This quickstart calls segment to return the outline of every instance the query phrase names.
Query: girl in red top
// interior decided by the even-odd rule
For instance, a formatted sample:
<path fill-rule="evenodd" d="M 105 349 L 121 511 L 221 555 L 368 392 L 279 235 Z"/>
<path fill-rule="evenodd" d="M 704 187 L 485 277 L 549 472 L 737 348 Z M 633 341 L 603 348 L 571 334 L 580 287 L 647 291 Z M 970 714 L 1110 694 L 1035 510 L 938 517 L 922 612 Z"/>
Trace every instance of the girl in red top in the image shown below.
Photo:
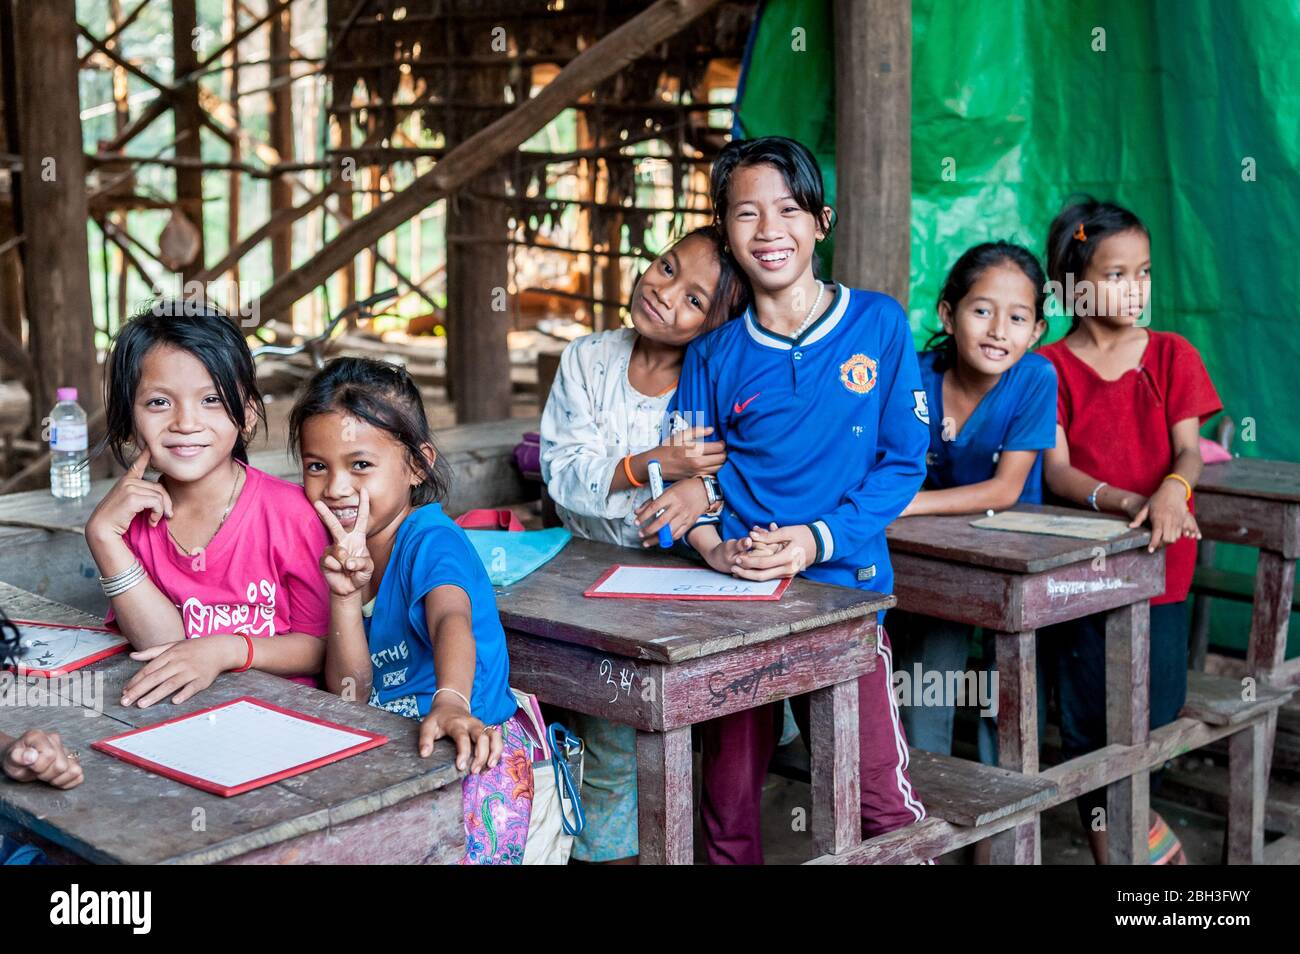
<path fill-rule="evenodd" d="M 1198 427 L 1223 408 L 1196 347 L 1177 334 L 1149 330 L 1143 318 L 1150 296 L 1150 240 L 1148 230 L 1132 212 L 1115 205 L 1086 198 L 1065 208 L 1053 221 L 1048 235 L 1048 271 L 1053 290 L 1074 320 L 1067 337 L 1040 350 L 1054 365 L 1059 379 L 1057 444 L 1045 454 L 1043 479 L 1054 496 L 1098 511 L 1128 515 L 1131 527 L 1150 526 L 1150 551 L 1165 547 L 1167 589 L 1150 603 L 1150 722 L 1152 729 L 1175 720 L 1184 703 L 1187 683 L 1188 626 L 1186 605 L 1200 533 L 1193 512 L 1192 492 L 1202 471 Z M 1058 679 L 1063 755 L 1069 759 L 1105 745 L 1104 614 L 1062 624 L 1050 640 L 1059 652 Z M 1095 859 L 1101 864 L 1107 857 L 1106 833 L 1093 823 L 1105 801 L 1104 788 L 1080 797 L 1079 805 Z M 1153 813 L 1150 841 L 1152 863 L 1183 862 L 1180 845 L 1161 818 Z"/>

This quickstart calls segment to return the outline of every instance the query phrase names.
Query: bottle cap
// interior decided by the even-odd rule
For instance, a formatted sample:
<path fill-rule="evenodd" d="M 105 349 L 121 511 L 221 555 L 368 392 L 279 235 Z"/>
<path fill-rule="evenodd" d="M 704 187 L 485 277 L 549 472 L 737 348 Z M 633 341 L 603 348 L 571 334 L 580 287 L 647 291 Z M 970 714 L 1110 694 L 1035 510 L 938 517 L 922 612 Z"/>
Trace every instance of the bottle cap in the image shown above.
<path fill-rule="evenodd" d="M 70 401 L 75 402 L 78 397 L 78 389 L 65 387 L 63 388 L 57 388 L 56 395 L 58 401 Z"/>

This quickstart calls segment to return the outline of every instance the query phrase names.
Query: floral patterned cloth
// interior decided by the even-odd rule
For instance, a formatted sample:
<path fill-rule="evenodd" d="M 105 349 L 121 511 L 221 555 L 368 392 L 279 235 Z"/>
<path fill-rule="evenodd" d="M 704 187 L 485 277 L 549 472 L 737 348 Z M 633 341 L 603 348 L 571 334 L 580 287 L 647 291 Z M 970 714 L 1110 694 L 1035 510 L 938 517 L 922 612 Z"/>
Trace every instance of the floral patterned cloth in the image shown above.
<path fill-rule="evenodd" d="M 534 791 L 533 760 L 540 746 L 526 730 L 520 717 L 517 713 L 500 726 L 503 736 L 503 754 L 496 767 L 463 779 L 462 807 L 466 837 L 466 852 L 460 863 L 467 865 L 517 865 L 522 863 L 529 829 Z"/>

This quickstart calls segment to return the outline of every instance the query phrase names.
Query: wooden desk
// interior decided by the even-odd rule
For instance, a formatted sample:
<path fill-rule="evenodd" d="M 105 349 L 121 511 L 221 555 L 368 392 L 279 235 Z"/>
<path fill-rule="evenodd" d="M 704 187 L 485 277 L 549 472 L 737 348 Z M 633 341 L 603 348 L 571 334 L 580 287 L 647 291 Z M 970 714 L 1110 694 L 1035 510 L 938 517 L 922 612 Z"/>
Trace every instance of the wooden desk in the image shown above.
<path fill-rule="evenodd" d="M 861 843 L 857 678 L 876 666 L 877 612 L 894 604 L 893 597 L 795 579 L 780 601 L 686 601 L 583 598 L 582 594 L 612 564 L 691 566 L 684 559 L 651 551 L 641 552 L 574 539 L 556 558 L 518 584 L 498 589 L 498 604 L 509 644 L 512 685 L 539 696 L 544 701 L 637 728 L 638 792 L 640 855 L 645 863 L 693 864 L 691 725 L 803 693 L 811 693 L 812 831 L 820 852 L 837 853 Z"/>
<path fill-rule="evenodd" d="M 995 632 L 999 703 L 998 716 L 999 765 L 1028 774 L 1038 773 L 1035 631 L 1041 627 L 1106 611 L 1107 746 L 1145 746 L 1149 732 L 1149 599 L 1164 591 L 1164 555 L 1146 553 L 1149 534 L 1144 530 L 1129 531 L 1109 542 L 975 528 L 970 525 L 977 515 L 909 517 L 896 521 L 887 531 L 900 609 L 982 627 Z M 1149 792 L 1147 771 L 1137 770 L 1108 786 L 1107 823 L 1112 863 L 1129 863 L 1146 858 Z M 994 860 L 1001 863 L 1040 863 L 1041 842 L 1037 815 L 1006 833 L 994 836 Z M 1078 514 L 1078 510 L 1020 505 L 1016 510 Z M 1100 787 L 1093 783 L 1077 791 Z"/>
<path fill-rule="evenodd" d="M 1275 685 L 1300 686 L 1300 658 L 1285 662 L 1289 621 L 1294 590 L 1296 561 L 1300 556 L 1300 463 L 1238 458 L 1228 462 L 1206 465 L 1195 493 L 1196 518 L 1205 539 L 1256 547 L 1259 551 L 1246 668 L 1250 674 Z"/>
<path fill-rule="evenodd" d="M 419 723 L 261 672 L 221 675 L 212 686 L 178 707 L 165 702 L 143 710 L 119 705 L 123 684 L 141 665 L 122 654 L 79 671 L 90 676 L 51 681 L 23 676 L 33 692 L 55 692 L 59 697 L 34 706 L 0 706 L 0 730 L 15 737 L 31 727 L 57 731 L 69 748 L 78 752 L 85 769 L 85 782 L 65 793 L 40 784 L 20 784 L 0 776 L 0 832 L 45 846 L 57 859 L 101 863 L 455 863 L 464 853 L 460 787 L 451 743 L 440 742 L 430 759 L 419 759 L 416 747 Z M 93 741 L 247 694 L 330 721 L 388 735 L 388 744 L 321 768 L 232 798 L 222 798 L 148 772 L 89 748 Z M 12 617 L 95 625 L 103 621 L 0 582 L 0 604 Z"/>

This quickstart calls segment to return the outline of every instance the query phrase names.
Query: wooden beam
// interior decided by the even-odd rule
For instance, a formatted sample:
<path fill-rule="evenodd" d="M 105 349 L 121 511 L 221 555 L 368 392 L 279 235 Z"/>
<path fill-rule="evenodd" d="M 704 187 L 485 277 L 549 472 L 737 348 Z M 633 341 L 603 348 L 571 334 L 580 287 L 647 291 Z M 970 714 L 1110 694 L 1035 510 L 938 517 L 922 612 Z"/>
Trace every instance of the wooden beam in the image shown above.
<path fill-rule="evenodd" d="M 716 4 L 719 0 L 659 0 L 575 57 L 539 94 L 461 143 L 436 166 L 382 206 L 344 228 L 310 260 L 274 282 L 255 306 L 268 317 L 276 317 L 348 262 L 362 249 L 372 244 L 415 213 L 481 175 L 544 126 L 570 104 L 656 46 L 677 33 Z"/>
<path fill-rule="evenodd" d="M 82 26 L 78 25 L 78 33 L 92 45 L 92 50 L 85 59 L 91 59 L 98 54 L 157 90 L 163 96 L 170 97 L 173 91 L 171 87 L 150 75 L 113 49 L 97 38 Z"/>
<path fill-rule="evenodd" d="M 87 37 L 97 46 L 107 47 L 114 42 L 129 25 L 134 22 L 152 0 L 140 0 L 137 6 L 126 16 L 114 25 L 109 34 L 104 37 L 102 41 L 91 37 Z M 78 61 L 78 68 L 84 68 L 95 52 L 93 49 Z"/>
<path fill-rule="evenodd" d="M 19 188 L 24 213 L 24 286 L 29 327 L 29 347 L 38 382 L 32 398 L 33 424 L 37 426 L 54 401 L 57 387 L 77 387 L 82 405 L 92 414 L 100 406 L 86 236 L 87 211 L 78 90 L 75 0 L 18 0 L 14 7 L 14 33 L 23 40 L 15 45 L 22 166 Z"/>
<path fill-rule="evenodd" d="M 263 25 L 277 17 L 282 12 L 287 12 L 293 0 L 271 0 L 266 13 L 234 34 L 232 38 L 210 54 L 200 64 L 196 60 L 193 68 L 182 77 L 182 82 L 196 81 L 214 63 L 218 61 L 221 56 Z"/>
<path fill-rule="evenodd" d="M 836 193 L 834 203 L 840 220 L 835 230 L 834 277 L 849 286 L 883 291 L 907 305 L 910 277 L 911 110 L 911 0 L 834 0 L 836 92 Z"/>
<path fill-rule="evenodd" d="M 197 19 L 195 0 L 172 0 L 173 28 L 173 76 L 180 78 L 173 91 L 173 108 L 176 134 L 189 133 L 177 141 L 176 158 L 202 164 L 199 126 L 204 124 L 204 116 L 199 104 L 198 82 L 187 77 L 199 66 L 194 44 Z M 178 206 L 196 229 L 198 237 L 198 252 L 193 261 L 183 266 L 180 272 L 186 282 L 204 268 L 203 216 L 203 170 L 199 167 L 177 166 L 175 175 Z"/>
<path fill-rule="evenodd" d="M 157 119 L 167 112 L 171 104 L 170 98 L 161 94 L 150 102 L 142 112 L 109 140 L 101 141 L 100 150 L 104 152 L 113 152 L 118 151 L 147 128 Z"/>

